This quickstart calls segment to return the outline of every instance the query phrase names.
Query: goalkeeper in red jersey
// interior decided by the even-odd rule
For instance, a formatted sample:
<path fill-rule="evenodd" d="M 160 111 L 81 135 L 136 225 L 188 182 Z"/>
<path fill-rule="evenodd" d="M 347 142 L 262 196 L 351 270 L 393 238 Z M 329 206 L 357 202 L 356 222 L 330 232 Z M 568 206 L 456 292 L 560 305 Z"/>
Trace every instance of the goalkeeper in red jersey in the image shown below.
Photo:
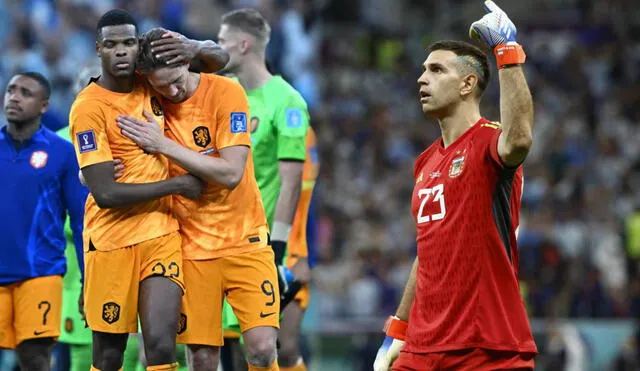
<path fill-rule="evenodd" d="M 525 61 L 524 51 L 516 41 L 516 28 L 506 14 L 493 1 L 485 1 L 488 14 L 471 26 L 470 34 L 492 48 L 497 60 L 501 99 L 500 103 L 501 125 L 481 117 L 479 103 L 489 80 L 489 69 L 486 55 L 473 45 L 459 41 L 441 41 L 431 45 L 419 79 L 421 104 L 424 113 L 438 120 L 442 136 L 417 158 L 414 169 L 415 186 L 412 197 L 412 213 L 416 224 L 418 255 L 396 314 L 388 320 L 385 328 L 388 336 L 378 353 L 373 370 L 533 370 L 536 349 L 518 283 L 518 252 L 516 240 L 523 181 L 522 165 L 532 144 L 533 104 L 522 66 Z"/>

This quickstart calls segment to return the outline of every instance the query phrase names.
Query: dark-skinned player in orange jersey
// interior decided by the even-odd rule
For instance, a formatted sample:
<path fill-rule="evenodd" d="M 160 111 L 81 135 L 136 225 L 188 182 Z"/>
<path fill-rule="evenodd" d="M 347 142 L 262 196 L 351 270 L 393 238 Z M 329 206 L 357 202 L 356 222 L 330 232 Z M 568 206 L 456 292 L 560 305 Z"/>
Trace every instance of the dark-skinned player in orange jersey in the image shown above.
<path fill-rule="evenodd" d="M 93 333 L 93 370 L 114 371 L 122 368 L 123 354 L 129 333 L 137 332 L 138 316 L 141 324 L 148 370 L 176 370 L 176 335 L 181 296 L 184 290 L 182 271 L 181 241 L 177 222 L 171 213 L 169 195 L 180 195 L 193 199 L 198 198 L 203 187 L 202 181 L 191 174 L 168 178 L 168 161 L 160 155 L 145 153 L 132 141 L 121 135 L 115 118 L 122 114 L 142 118 L 145 111 L 153 113 L 159 125 L 164 126 L 164 117 L 160 101 L 146 81 L 134 72 L 139 50 L 136 22 L 130 14 L 120 10 L 113 10 L 104 14 L 98 22 L 96 50 L 102 62 L 101 75 L 78 94 L 70 113 L 71 136 L 85 181 L 91 192 L 85 209 L 84 236 L 85 263 L 84 308 L 87 322 Z M 201 44 L 198 55 L 221 69 L 229 58 L 216 44 Z M 118 158 L 124 166 L 121 177 L 115 182 L 113 161 Z"/>

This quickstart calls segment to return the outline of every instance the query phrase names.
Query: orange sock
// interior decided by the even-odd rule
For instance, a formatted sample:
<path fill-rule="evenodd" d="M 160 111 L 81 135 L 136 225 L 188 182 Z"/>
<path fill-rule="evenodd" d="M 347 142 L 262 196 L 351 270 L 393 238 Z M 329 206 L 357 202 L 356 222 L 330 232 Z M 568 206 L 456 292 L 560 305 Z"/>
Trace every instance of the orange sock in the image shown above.
<path fill-rule="evenodd" d="M 280 371 L 280 369 L 278 366 L 277 360 L 275 360 L 270 366 L 264 367 L 258 367 L 249 363 L 248 364 L 248 371 Z"/>
<path fill-rule="evenodd" d="M 299 363 L 294 366 L 290 367 L 286 367 L 280 366 L 280 371 L 307 371 L 307 369 L 306 365 L 302 359 L 300 359 Z"/>
<path fill-rule="evenodd" d="M 176 371 L 178 368 L 178 364 L 176 361 L 175 363 L 169 364 L 157 365 L 151 366 L 147 366 L 146 369 L 148 371 Z"/>
<path fill-rule="evenodd" d="M 90 370 L 93 371 L 101 371 L 101 370 L 97 368 L 92 365 Z M 121 368 L 117 371 L 122 371 L 122 368 Z"/>

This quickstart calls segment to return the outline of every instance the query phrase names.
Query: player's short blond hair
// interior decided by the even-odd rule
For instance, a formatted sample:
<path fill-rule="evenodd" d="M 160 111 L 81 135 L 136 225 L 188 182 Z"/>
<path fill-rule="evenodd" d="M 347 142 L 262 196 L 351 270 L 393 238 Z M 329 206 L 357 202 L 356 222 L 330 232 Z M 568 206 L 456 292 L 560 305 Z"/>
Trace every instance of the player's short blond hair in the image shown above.
<path fill-rule="evenodd" d="M 232 27 L 234 27 L 253 36 L 264 46 L 266 46 L 270 40 L 271 28 L 267 20 L 263 17 L 261 13 L 254 9 L 246 8 L 231 11 L 223 15 L 222 19 L 222 23 Z"/>

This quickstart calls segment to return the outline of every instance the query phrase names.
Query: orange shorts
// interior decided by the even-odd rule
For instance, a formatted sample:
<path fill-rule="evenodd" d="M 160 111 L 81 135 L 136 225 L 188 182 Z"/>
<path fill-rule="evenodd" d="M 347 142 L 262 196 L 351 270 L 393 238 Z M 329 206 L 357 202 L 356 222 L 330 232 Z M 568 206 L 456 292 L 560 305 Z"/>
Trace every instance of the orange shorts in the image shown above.
<path fill-rule="evenodd" d="M 277 275 L 272 248 L 265 244 L 262 248 L 247 253 L 206 260 L 184 260 L 185 283 L 188 289 L 182 300 L 182 311 L 178 328 L 178 343 L 223 346 L 222 313 L 224 295 L 237 317 L 242 332 L 261 326 L 279 327 L 279 317 L 280 307 Z"/>
<path fill-rule="evenodd" d="M 60 328 L 62 301 L 62 276 L 45 276 L 26 280 L 0 287 L 0 348 L 13 349 L 22 342 L 30 339 L 56 337 L 60 336 Z"/>
<path fill-rule="evenodd" d="M 512 370 L 532 371 L 534 368 L 534 358 L 535 354 L 492 350 L 477 348 L 452 351 L 421 354 L 402 352 L 392 366 L 392 371 L 427 371 L 446 370 L 469 371 Z"/>
<path fill-rule="evenodd" d="M 111 251 L 100 251 L 93 249 L 85 252 L 85 272 L 84 295 L 85 312 L 88 325 L 92 330 L 110 333 L 134 333 L 138 331 L 138 298 L 140 282 L 151 276 L 163 276 L 173 281 L 184 291 L 184 287 L 181 248 L 181 237 L 177 231 L 166 235 L 131 246 Z"/>

